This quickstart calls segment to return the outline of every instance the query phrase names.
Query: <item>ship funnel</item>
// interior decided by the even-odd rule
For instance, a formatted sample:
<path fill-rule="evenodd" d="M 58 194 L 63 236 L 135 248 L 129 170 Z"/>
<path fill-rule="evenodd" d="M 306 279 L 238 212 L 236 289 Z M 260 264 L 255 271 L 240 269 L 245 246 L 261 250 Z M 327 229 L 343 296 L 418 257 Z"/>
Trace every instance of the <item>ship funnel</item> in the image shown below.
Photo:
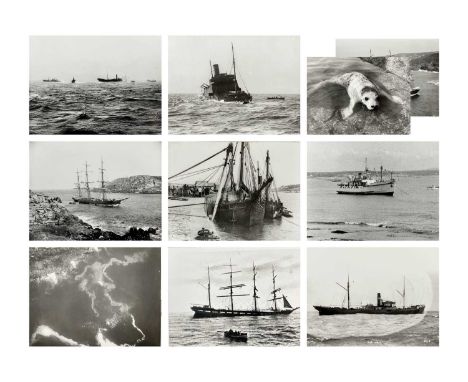
<path fill-rule="evenodd" d="M 379 307 L 383 305 L 381 295 L 380 293 L 377 293 L 377 306 Z"/>
<path fill-rule="evenodd" d="M 214 72 L 214 76 L 218 76 L 220 72 L 219 71 L 219 66 L 218 64 L 214 64 L 213 66 Z"/>

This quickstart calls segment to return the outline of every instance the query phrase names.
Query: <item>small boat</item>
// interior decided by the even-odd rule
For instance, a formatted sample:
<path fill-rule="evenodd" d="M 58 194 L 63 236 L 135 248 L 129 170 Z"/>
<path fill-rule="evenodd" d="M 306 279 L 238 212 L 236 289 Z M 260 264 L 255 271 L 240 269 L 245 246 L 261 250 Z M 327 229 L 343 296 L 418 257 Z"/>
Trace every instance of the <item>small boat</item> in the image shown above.
<path fill-rule="evenodd" d="M 231 329 L 228 331 L 224 331 L 224 337 L 227 338 L 228 338 L 233 341 L 246 342 L 248 337 L 246 332 L 234 331 Z"/>
<path fill-rule="evenodd" d="M 49 79 L 43 79 L 43 82 L 51 82 L 55 83 L 60 82 L 57 78 L 51 78 L 53 79 L 47 78 Z"/>
<path fill-rule="evenodd" d="M 292 211 L 291 211 L 288 209 L 284 207 L 283 206 L 282 212 L 282 216 L 287 217 L 293 217 Z"/>
<path fill-rule="evenodd" d="M 267 97 L 267 100 L 285 100 L 285 97 L 281 96 L 275 96 L 271 97 Z"/>
<path fill-rule="evenodd" d="M 428 186 L 427 189 L 430 190 L 439 190 L 439 186 L 431 185 L 433 186 Z"/>
<path fill-rule="evenodd" d="M 73 77 L 72 81 L 71 82 L 72 84 L 76 82 L 75 78 Z"/>
<path fill-rule="evenodd" d="M 420 96 L 419 95 L 420 87 L 415 87 L 411 89 L 410 93 L 410 97 Z"/>
<path fill-rule="evenodd" d="M 116 74 L 115 78 L 111 78 L 105 77 L 107 78 L 98 78 L 96 79 L 100 82 L 121 82 L 122 80 L 122 78 L 119 78 L 117 74 Z"/>
<path fill-rule="evenodd" d="M 196 240 L 210 241 L 219 240 L 219 237 L 214 234 L 214 232 L 209 230 L 205 228 L 202 228 L 202 229 L 198 231 L 197 236 L 195 239 Z"/>

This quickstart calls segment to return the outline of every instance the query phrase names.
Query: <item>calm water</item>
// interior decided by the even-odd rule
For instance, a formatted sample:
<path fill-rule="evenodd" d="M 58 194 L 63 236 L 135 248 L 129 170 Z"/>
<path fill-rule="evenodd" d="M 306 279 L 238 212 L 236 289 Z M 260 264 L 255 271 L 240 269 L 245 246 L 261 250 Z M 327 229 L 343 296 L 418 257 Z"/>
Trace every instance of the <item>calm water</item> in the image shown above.
<path fill-rule="evenodd" d="M 356 346 L 439 346 L 439 313 L 432 311 L 425 314 L 407 315 L 372 315 L 362 314 L 350 315 L 320 316 L 315 310 L 308 312 L 308 346 L 321 346 L 325 345 L 340 346 L 347 345 Z"/>
<path fill-rule="evenodd" d="M 300 219 L 299 208 L 300 200 L 299 193 L 279 193 L 279 197 L 283 202 L 285 206 L 293 212 L 293 217 L 270 220 L 265 220 L 263 224 L 248 227 L 229 224 L 223 225 L 210 221 L 205 213 L 204 205 L 199 205 L 176 208 L 169 208 L 169 213 L 168 217 L 169 225 L 169 236 L 170 240 L 194 240 L 199 230 L 203 227 L 212 231 L 223 240 L 299 240 L 300 235 L 299 230 Z M 204 198 L 191 198 L 185 202 L 169 200 L 169 206 L 200 203 L 204 203 Z"/>
<path fill-rule="evenodd" d="M 411 116 L 439 116 L 439 73 L 417 71 L 413 71 L 412 74 L 414 82 L 414 86 L 417 86 L 421 88 L 419 93 L 420 95 L 411 99 Z"/>
<path fill-rule="evenodd" d="M 308 58 L 307 78 L 308 96 L 307 102 L 308 114 L 308 134 L 410 134 L 410 106 L 409 99 L 410 85 L 404 80 L 400 78 L 358 58 Z M 349 105 L 349 97 L 346 90 L 342 86 L 336 85 L 328 85 L 318 90 L 312 91 L 313 86 L 325 80 L 354 71 L 360 72 L 380 87 L 386 88 L 390 94 L 398 96 L 406 103 L 402 106 L 380 96 L 380 105 L 376 110 L 370 111 L 364 106 L 360 104 L 356 105 L 353 114 L 344 121 L 338 111 Z"/>
<path fill-rule="evenodd" d="M 133 84 L 124 82 L 120 83 L 41 83 L 30 83 L 29 101 L 30 119 L 30 134 L 161 134 L 161 92 L 160 85 L 153 83 L 137 83 Z M 81 119 L 80 114 L 84 113 L 85 107 L 87 117 Z"/>
<path fill-rule="evenodd" d="M 266 97 L 275 95 L 253 95 L 253 102 L 249 104 L 227 103 L 211 100 L 203 100 L 196 94 L 183 94 L 179 95 L 169 95 L 169 133 L 174 134 L 300 134 L 300 95 L 283 95 L 286 100 L 267 100 Z"/>
<path fill-rule="evenodd" d="M 396 176 L 395 192 L 394 197 L 374 195 L 340 195 L 336 194 L 337 184 L 328 178 L 308 178 L 308 239 L 313 240 L 439 240 L 439 191 L 426 189 L 433 185 L 439 186 L 439 175 L 417 176 Z M 341 234 L 331 232 L 337 230 L 347 231 Z"/>
<path fill-rule="evenodd" d="M 296 311 L 287 316 L 251 317 L 216 318 L 196 319 L 192 318 L 193 314 L 188 313 L 178 314 L 169 314 L 169 340 L 170 346 L 215 346 L 220 345 L 243 346 L 299 346 L 300 342 L 300 314 Z M 230 329 L 237 330 L 248 333 L 248 340 L 246 343 L 238 342 L 232 342 L 228 339 L 224 338 L 224 331 Z"/>
<path fill-rule="evenodd" d="M 108 194 L 108 198 L 129 198 L 123 201 L 119 207 L 109 208 L 91 205 L 79 204 L 68 204 L 72 200 L 72 196 L 76 195 L 74 191 L 60 190 L 58 191 L 41 191 L 47 195 L 60 197 L 64 206 L 73 214 L 94 227 L 120 234 L 124 234 L 131 227 L 144 228 L 155 227 L 161 227 L 161 194 Z"/>
<path fill-rule="evenodd" d="M 127 249 L 97 250 L 81 248 L 49 248 L 45 249 L 31 250 L 30 265 L 30 344 L 35 346 L 72 345 L 104 346 L 109 345 L 159 345 L 160 339 L 159 273 L 160 265 L 159 254 L 139 251 L 133 252 Z"/>

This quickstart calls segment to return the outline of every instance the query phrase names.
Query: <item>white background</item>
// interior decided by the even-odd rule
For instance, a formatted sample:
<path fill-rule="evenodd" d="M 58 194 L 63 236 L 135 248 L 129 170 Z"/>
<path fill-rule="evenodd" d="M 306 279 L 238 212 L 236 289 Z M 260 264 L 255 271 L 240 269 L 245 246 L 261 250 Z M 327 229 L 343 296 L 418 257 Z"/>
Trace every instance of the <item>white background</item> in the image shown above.
<path fill-rule="evenodd" d="M 373 380 L 386 381 L 403 380 L 464 380 L 466 376 L 467 312 L 466 289 L 468 269 L 466 241 L 467 202 L 466 147 L 467 77 L 466 10 L 456 1 L 309 1 L 165 1 L 10 1 L 2 3 L 0 18 L 0 63 L 1 195 L 0 199 L 2 247 L 1 258 L 1 341 L 0 372 L 5 382 L 31 378 L 35 381 L 128 380 L 148 379 L 194 381 L 212 379 L 225 381 L 262 379 L 277 380 L 343 380 L 352 381 Z M 34 34 L 162 35 L 163 85 L 167 84 L 167 36 L 191 34 L 301 35 L 301 182 L 302 238 L 300 243 L 206 243 L 218 246 L 301 246 L 301 274 L 302 346 L 294 348 L 171 348 L 167 346 L 167 242 L 163 242 L 162 296 L 163 300 L 162 348 L 33 348 L 28 346 L 28 88 L 28 38 Z M 306 141 L 311 140 L 440 140 L 440 242 L 426 243 L 415 242 L 315 243 L 306 241 Z M 306 330 L 306 249 L 311 246 L 440 246 L 440 348 L 305 348 Z M 336 38 L 439 38 L 441 59 L 440 92 L 440 118 L 412 119 L 412 134 L 408 137 L 306 137 L 306 56 L 334 56 Z M 162 176 L 167 175 L 166 153 L 167 149 L 167 88 L 163 87 L 163 135 L 159 137 L 91 137 L 78 140 L 163 140 Z M 163 239 L 167 239 L 167 200 L 163 194 Z M 74 140 L 74 137 L 31 137 L 35 140 Z M 250 139 L 275 140 L 296 140 L 300 137 L 263 137 Z M 200 140 L 224 140 L 237 138 L 202 136 Z M 199 138 L 185 136 L 168 139 L 190 140 Z M 174 246 L 190 246 L 192 243 L 170 243 Z M 71 243 L 76 247 L 87 243 Z M 64 243 L 46 243 L 59 246 Z M 130 243 L 135 246 L 148 244 Z"/>

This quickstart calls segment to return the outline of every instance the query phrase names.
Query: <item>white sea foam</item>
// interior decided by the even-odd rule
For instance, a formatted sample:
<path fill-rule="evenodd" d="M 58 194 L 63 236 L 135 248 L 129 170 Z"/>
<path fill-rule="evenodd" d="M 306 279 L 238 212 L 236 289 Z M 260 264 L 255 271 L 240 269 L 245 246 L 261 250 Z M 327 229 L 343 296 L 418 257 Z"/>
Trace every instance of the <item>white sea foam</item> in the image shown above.
<path fill-rule="evenodd" d="M 38 335 L 39 336 L 48 337 L 53 337 L 59 340 L 63 343 L 67 345 L 76 346 L 82 346 L 82 345 L 72 339 L 66 337 L 57 332 L 48 326 L 46 325 L 39 325 L 31 338 L 31 342 L 32 346 L 37 340 Z"/>

